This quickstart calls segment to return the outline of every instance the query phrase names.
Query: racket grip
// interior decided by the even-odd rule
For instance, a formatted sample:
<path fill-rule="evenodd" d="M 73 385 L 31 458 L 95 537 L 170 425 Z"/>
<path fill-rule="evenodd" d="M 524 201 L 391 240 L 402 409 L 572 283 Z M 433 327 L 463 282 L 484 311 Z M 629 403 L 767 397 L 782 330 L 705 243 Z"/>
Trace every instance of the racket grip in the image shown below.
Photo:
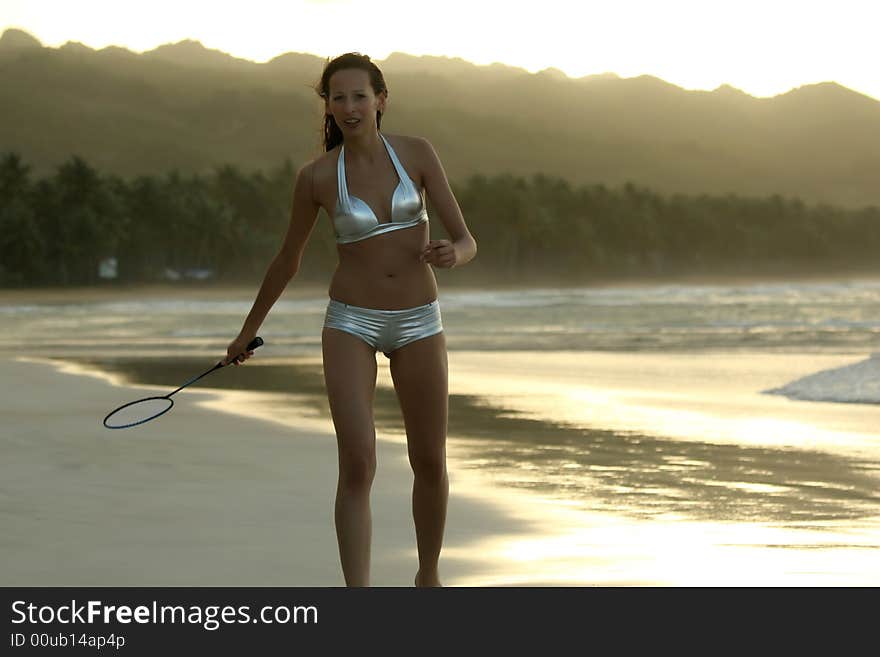
<path fill-rule="evenodd" d="M 265 343 L 261 337 L 257 336 L 245 347 L 245 351 L 240 354 L 227 362 L 221 360 L 215 365 L 214 369 L 220 368 L 232 363 L 245 353 L 248 351 L 254 350 Z"/>

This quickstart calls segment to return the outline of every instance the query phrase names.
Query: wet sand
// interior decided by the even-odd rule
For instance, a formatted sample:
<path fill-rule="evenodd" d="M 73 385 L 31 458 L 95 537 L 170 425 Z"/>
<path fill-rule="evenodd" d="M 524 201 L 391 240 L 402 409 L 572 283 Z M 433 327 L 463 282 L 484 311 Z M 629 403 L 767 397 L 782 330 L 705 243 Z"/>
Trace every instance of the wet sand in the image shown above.
<path fill-rule="evenodd" d="M 168 415 L 139 427 L 111 432 L 100 421 L 113 407 L 140 397 L 170 392 L 167 387 L 112 385 L 109 379 L 63 371 L 44 361 L 2 360 L 3 459 L 0 468 L 0 521 L 4 529 L 0 538 L 3 586 L 343 586 L 333 525 L 333 504 L 336 482 L 336 446 L 332 428 L 315 421 L 295 430 L 283 423 L 223 412 L 248 405 L 248 392 L 188 390 Z M 417 566 L 410 506 L 411 477 L 403 443 L 382 440 L 378 447 L 380 464 L 373 490 L 373 586 L 410 586 Z M 443 575 L 448 585 L 486 570 L 486 563 L 468 547 L 478 536 L 515 534 L 528 530 L 523 521 L 507 517 L 491 504 L 456 491 L 450 503 L 447 538 L 450 555 L 443 560 Z"/>
<path fill-rule="evenodd" d="M 813 372 L 858 361 L 854 355 L 742 354 L 484 353 L 450 352 L 450 509 L 441 567 L 448 585 L 878 585 L 880 569 L 874 557 L 880 544 L 880 500 L 877 496 L 880 406 L 795 401 L 760 392 Z M 4 361 L 2 378 L 12 394 L 4 400 L 6 460 L 2 466 L 4 584 L 341 585 L 331 512 L 336 474 L 336 447 L 320 377 L 320 355 L 282 359 L 259 358 L 187 390 L 169 416 L 131 430 L 110 432 L 99 425 L 104 414 L 116 405 L 144 395 L 167 392 L 205 365 L 201 360 L 120 357 L 51 364 L 44 360 Z M 376 408 L 379 466 L 372 497 L 374 517 L 373 585 L 409 586 L 415 567 L 415 546 L 409 502 L 411 480 L 400 417 L 384 357 L 380 359 Z"/>

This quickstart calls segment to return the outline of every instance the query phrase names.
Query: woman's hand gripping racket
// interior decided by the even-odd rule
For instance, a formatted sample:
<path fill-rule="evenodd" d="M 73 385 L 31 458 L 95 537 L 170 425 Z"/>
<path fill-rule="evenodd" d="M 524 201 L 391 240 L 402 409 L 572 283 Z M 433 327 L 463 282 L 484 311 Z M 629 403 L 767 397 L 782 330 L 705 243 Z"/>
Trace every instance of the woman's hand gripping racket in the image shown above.
<path fill-rule="evenodd" d="M 234 358 L 222 360 L 206 372 L 192 379 L 167 395 L 150 397 L 133 401 L 123 405 L 110 412 L 104 419 L 103 423 L 106 428 L 113 429 L 120 429 L 135 426 L 154 419 L 166 413 L 173 407 L 174 403 L 171 397 L 181 390 L 216 370 L 233 362 L 237 363 L 239 359 L 260 346 L 264 343 L 261 337 L 255 337 L 247 346 L 244 352 Z"/>

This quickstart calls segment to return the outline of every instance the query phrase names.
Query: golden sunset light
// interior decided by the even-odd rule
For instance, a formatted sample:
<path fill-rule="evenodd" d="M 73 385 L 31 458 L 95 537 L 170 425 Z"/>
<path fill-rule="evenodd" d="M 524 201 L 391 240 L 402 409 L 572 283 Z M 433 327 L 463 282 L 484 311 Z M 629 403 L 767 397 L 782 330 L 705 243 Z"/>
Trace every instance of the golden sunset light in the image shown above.
<path fill-rule="evenodd" d="M 142 654 L 300 649 L 302 636 L 330 643 L 329 653 L 385 649 L 404 637 L 415 650 L 447 637 L 478 648 L 533 634 L 543 651 L 628 647 L 631 636 L 722 642 L 750 627 L 762 647 L 771 625 L 790 636 L 792 619 L 835 636 L 835 646 L 869 645 L 828 624 L 829 610 L 857 619 L 835 602 L 813 601 L 804 589 L 880 586 L 880 0 L 434 0 L 0 0 L 0 411 L 1 589 L 45 599 L 35 618 L 13 619 L 11 646 L 63 647 L 77 637 Z M 273 609 L 273 620 L 211 618 L 217 627 L 104 620 L 99 629 L 52 628 L 53 600 L 89 600 L 93 588 L 127 615 L 130 603 L 195 599 L 192 609 Z M 794 588 L 804 611 L 766 592 L 720 611 L 710 588 Z M 693 588 L 673 604 L 639 603 L 642 588 Z M 282 620 L 321 609 L 321 633 Z M 336 589 L 388 588 L 375 604 Z M 459 587 L 459 601 L 404 589 Z M 717 631 L 696 616 L 683 599 L 716 618 Z M 290 605 L 302 587 L 313 606 Z"/>
<path fill-rule="evenodd" d="M 756 0 L 705 2 L 697 0 L 624 0 L 617 2 L 550 0 L 538 3 L 522 2 L 447 0 L 440 11 L 406 0 L 316 0 L 233 2 L 227 0 L 180 2 L 169 0 L 123 2 L 84 0 L 74 3 L 57 0 L 6 0 L 0 10 L 0 30 L 13 26 L 29 32 L 53 48 L 74 40 L 97 49 L 113 45 L 141 52 L 189 38 L 241 58 L 262 62 L 287 52 L 305 52 L 328 58 L 345 51 L 360 51 L 382 60 L 393 52 L 459 58 L 481 65 L 499 62 L 534 72 L 553 67 L 573 78 L 610 72 L 625 77 L 652 75 L 684 88 L 711 90 L 725 83 L 757 97 L 773 96 L 805 84 L 833 81 L 880 100 L 880 80 L 876 68 L 876 27 L 880 22 L 880 4 L 866 0 L 842 0 L 836 3 Z"/>

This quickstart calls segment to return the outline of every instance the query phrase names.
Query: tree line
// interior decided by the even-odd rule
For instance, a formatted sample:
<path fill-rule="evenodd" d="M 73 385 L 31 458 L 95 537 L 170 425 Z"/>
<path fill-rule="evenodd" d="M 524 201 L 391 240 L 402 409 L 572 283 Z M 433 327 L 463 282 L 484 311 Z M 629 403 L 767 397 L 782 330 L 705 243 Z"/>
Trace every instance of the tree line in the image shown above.
<path fill-rule="evenodd" d="M 467 268 L 446 273 L 462 283 L 521 282 L 549 279 L 583 283 L 595 277 L 733 273 L 762 271 L 823 272 L 844 269 L 876 267 L 880 253 L 880 208 L 844 209 L 824 204 L 809 206 L 798 199 L 698 195 L 663 195 L 629 182 L 616 190 L 601 184 L 574 186 L 563 179 L 537 174 L 527 178 L 504 173 L 495 176 L 475 175 L 452 186 L 469 227 L 478 242 L 478 256 Z M 34 181 L 19 153 L 9 152 L 0 157 L 0 285 L 7 287 L 112 284 L 98 276 L 101 262 L 114 257 L 118 266 L 113 282 L 130 284 L 167 280 L 171 272 L 206 270 L 214 282 L 242 284 L 258 282 L 279 247 L 287 229 L 295 168 L 288 159 L 274 171 L 245 173 L 232 165 L 219 166 L 209 174 L 142 176 L 130 179 L 102 173 L 76 155 L 58 167 L 53 174 Z M 314 281 L 327 280 L 338 262 L 332 228 L 322 209 L 304 257 L 300 278 Z M 429 201 L 432 239 L 448 237 Z"/>

